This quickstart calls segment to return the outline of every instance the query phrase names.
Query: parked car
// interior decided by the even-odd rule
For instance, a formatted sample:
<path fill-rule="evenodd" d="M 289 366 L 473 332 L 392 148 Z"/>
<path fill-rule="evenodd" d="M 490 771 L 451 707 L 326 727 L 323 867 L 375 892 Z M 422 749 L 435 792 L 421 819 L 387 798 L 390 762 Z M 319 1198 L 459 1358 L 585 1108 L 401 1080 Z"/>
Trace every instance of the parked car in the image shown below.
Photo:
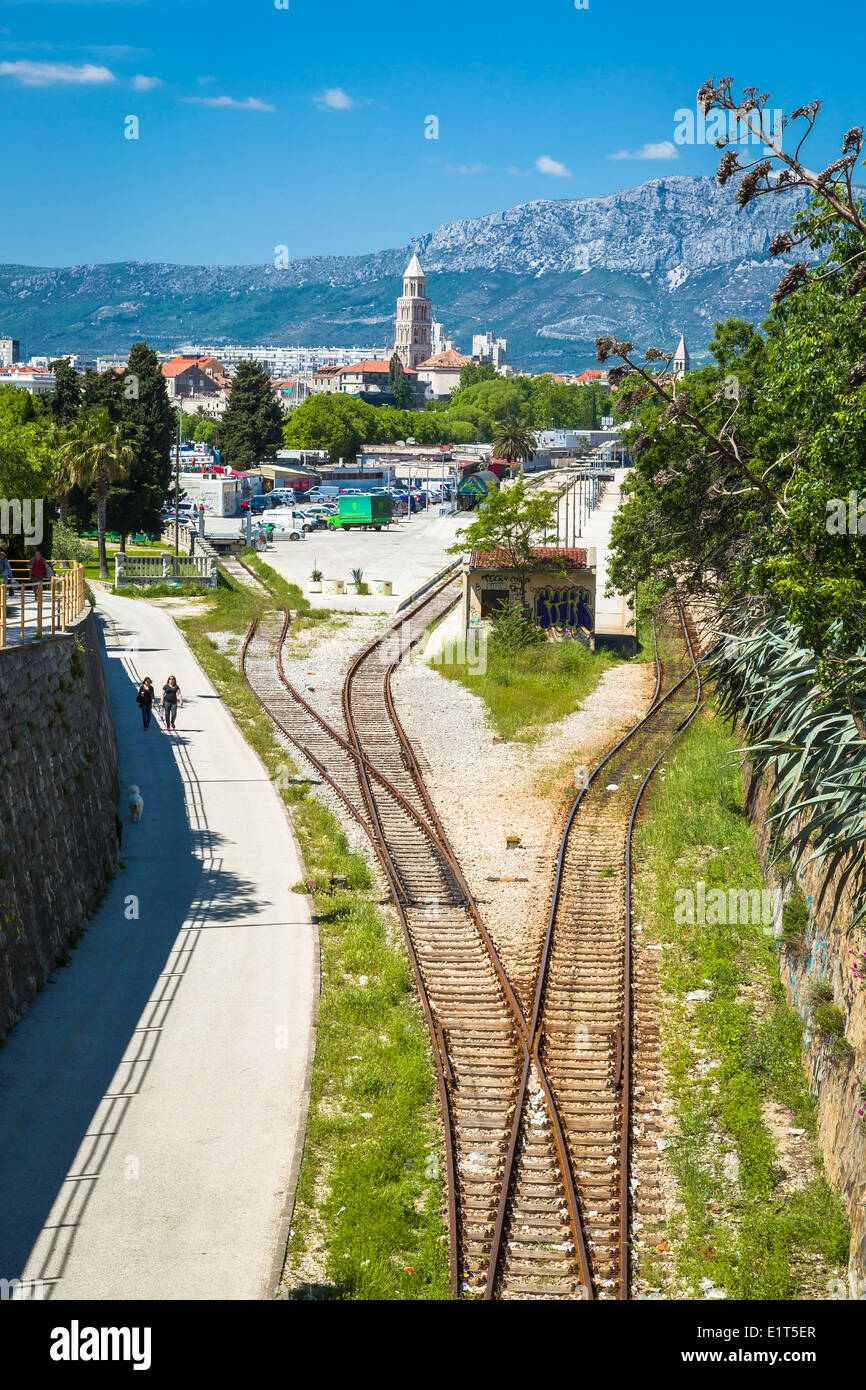
<path fill-rule="evenodd" d="M 190 502 L 180 502 L 178 509 L 178 520 L 183 524 L 194 518 L 197 522 L 198 512 L 198 506 Z M 175 509 L 173 505 L 168 504 L 161 510 L 161 515 L 164 521 L 173 523 L 175 518 Z"/>
<path fill-rule="evenodd" d="M 271 499 L 271 505 L 276 506 L 283 506 L 292 504 L 296 502 L 297 498 L 293 489 L 289 488 L 275 488 L 265 496 Z"/>
<path fill-rule="evenodd" d="M 253 535 L 263 532 L 269 542 L 275 540 L 281 540 L 300 541 L 306 539 L 306 533 L 302 525 L 290 515 L 281 515 L 278 509 L 272 509 L 269 513 L 266 520 L 259 522 L 253 529 Z"/>
<path fill-rule="evenodd" d="M 263 494 L 251 497 L 246 503 L 242 503 L 242 508 L 247 509 L 253 515 L 260 515 L 270 510 L 278 504 L 272 500 L 270 494 Z"/>

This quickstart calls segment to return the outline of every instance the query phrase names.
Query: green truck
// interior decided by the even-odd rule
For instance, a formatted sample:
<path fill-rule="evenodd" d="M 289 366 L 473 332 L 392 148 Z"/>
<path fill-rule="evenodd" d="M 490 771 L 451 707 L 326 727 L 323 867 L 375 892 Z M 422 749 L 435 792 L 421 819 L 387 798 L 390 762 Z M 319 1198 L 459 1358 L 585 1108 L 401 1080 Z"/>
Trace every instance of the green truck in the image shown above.
<path fill-rule="evenodd" d="M 392 498 L 385 494 L 345 494 L 338 497 L 338 512 L 328 517 L 327 525 L 330 530 L 358 528 L 380 530 L 392 521 Z"/>

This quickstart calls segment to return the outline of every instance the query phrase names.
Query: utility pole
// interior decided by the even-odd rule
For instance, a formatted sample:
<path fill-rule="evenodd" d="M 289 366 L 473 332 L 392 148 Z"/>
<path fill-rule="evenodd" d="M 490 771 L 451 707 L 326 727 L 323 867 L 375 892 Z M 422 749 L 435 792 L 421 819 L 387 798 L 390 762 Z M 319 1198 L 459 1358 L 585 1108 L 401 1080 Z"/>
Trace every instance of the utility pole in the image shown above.
<path fill-rule="evenodd" d="M 179 556 L 179 503 L 180 481 L 180 457 L 183 413 L 182 394 L 178 394 L 178 428 L 175 467 L 175 487 L 176 491 L 174 531 L 174 544 L 175 556 Z"/>

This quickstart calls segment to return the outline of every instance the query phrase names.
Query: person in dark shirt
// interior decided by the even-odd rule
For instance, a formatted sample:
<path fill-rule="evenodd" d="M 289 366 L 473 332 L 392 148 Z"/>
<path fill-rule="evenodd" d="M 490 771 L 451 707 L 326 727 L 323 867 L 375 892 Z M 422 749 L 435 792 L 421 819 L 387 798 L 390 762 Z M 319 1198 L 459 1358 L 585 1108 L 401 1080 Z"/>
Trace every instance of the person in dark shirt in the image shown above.
<path fill-rule="evenodd" d="M 152 708 L 156 694 L 150 677 L 145 677 L 138 691 L 137 702 L 141 708 L 144 730 L 150 727 Z"/>
<path fill-rule="evenodd" d="M 166 731 L 170 732 L 174 729 L 178 705 L 183 705 L 183 697 L 175 677 L 171 674 L 162 690 L 162 708 L 165 720 Z"/>

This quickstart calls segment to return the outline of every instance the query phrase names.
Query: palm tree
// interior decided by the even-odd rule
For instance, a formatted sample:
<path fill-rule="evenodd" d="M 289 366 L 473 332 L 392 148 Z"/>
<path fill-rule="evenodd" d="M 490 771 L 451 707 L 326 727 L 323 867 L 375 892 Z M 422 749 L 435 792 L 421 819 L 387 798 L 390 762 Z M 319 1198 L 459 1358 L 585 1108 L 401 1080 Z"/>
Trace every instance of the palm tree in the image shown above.
<path fill-rule="evenodd" d="M 531 458 L 536 445 L 536 437 L 531 429 L 515 421 L 505 420 L 498 426 L 493 439 L 494 456 L 506 460 L 512 465 L 523 462 Z"/>
<path fill-rule="evenodd" d="M 95 488 L 100 579 L 109 580 L 109 574 L 106 547 L 106 508 L 108 491 L 111 483 L 119 481 L 127 476 L 136 459 L 136 448 L 124 437 L 122 424 L 111 424 L 107 408 L 98 408 L 80 416 L 68 434 L 61 454 L 72 481 L 83 489 Z"/>

